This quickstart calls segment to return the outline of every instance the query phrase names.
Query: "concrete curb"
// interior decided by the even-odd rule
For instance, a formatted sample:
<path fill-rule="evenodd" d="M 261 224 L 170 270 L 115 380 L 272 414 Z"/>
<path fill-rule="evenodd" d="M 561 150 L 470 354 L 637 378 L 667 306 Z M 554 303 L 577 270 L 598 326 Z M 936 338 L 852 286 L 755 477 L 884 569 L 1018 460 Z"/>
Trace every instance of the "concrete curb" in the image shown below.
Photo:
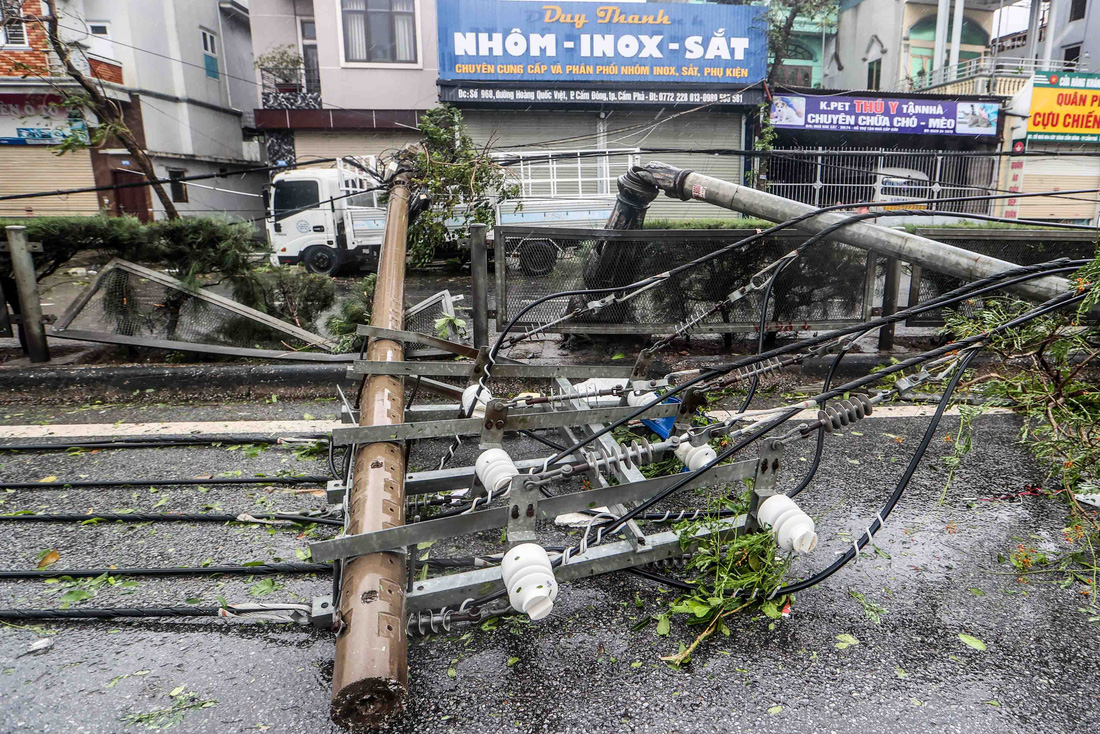
<path fill-rule="evenodd" d="M 0 394 L 33 391 L 111 390 L 116 393 L 131 393 L 148 390 L 205 393 L 249 393 L 254 390 L 270 391 L 274 389 L 308 390 L 332 394 L 336 384 L 352 384 L 346 377 L 347 364 L 301 363 L 297 364 L 257 365 L 222 364 L 165 366 L 96 366 L 0 368 Z M 866 374 L 874 367 L 889 363 L 891 354 L 851 354 L 842 361 L 838 376 L 848 378 Z M 808 360 L 802 365 L 801 373 L 804 377 L 824 378 L 834 358 L 832 354 Z M 726 355 L 714 364 L 728 362 L 733 355 Z M 904 353 L 891 356 L 905 358 Z M 984 361 L 980 356 L 977 363 Z"/>
<path fill-rule="evenodd" d="M 14 368 L 0 368 L 0 392 L 37 391 L 108 388 L 118 391 L 159 390 L 200 391 L 237 391 L 255 388 L 310 388 L 331 389 L 334 384 L 346 382 L 347 363 L 333 364 L 300 364 L 254 365 L 224 364 L 165 366 L 97 366 Z"/>

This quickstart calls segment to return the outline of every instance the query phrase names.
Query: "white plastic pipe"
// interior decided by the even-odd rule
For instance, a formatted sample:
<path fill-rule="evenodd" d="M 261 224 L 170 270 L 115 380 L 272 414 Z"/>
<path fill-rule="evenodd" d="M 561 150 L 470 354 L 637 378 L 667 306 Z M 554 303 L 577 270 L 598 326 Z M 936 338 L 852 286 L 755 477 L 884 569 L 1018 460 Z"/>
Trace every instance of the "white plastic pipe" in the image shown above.
<path fill-rule="evenodd" d="M 757 517 L 761 524 L 771 529 L 780 548 L 789 552 L 810 553 L 816 548 L 818 541 L 813 520 L 797 506 L 793 500 L 785 495 L 773 495 L 762 502 L 758 509 Z"/>
<path fill-rule="evenodd" d="M 506 489 L 513 478 L 520 473 L 515 464 L 507 452 L 499 448 L 485 450 L 480 454 L 475 463 L 475 472 L 482 485 L 493 492 L 497 492 Z"/>
<path fill-rule="evenodd" d="M 514 547 L 504 554 L 501 566 L 503 581 L 508 591 L 510 604 L 515 610 L 526 614 L 534 621 L 540 620 L 550 614 L 558 593 L 558 589 L 551 562 L 546 551 L 541 545 L 526 543 Z"/>

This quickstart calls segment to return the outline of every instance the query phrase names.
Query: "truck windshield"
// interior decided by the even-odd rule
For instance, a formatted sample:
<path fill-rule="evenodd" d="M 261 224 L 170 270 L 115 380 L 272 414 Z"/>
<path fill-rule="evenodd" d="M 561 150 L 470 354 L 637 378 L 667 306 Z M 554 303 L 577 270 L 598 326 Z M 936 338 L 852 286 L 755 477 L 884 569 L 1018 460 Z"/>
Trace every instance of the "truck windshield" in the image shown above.
<path fill-rule="evenodd" d="M 319 187 L 316 181 L 279 181 L 274 186 L 274 202 L 273 213 L 276 221 L 280 220 L 306 209 L 319 206 Z"/>

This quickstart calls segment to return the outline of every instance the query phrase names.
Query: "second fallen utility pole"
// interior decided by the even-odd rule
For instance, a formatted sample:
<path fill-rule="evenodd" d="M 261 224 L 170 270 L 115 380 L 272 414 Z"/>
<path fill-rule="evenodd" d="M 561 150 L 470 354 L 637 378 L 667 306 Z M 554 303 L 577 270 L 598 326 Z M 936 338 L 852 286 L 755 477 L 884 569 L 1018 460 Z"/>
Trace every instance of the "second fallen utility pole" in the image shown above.
<path fill-rule="evenodd" d="M 817 207 L 659 162 L 653 162 L 643 167 L 636 167 L 618 178 L 619 194 L 610 220 L 629 220 L 634 227 L 641 227 L 645 211 L 634 203 L 647 188 L 651 197 L 659 190 L 674 198 L 703 201 L 720 207 L 776 222 L 782 222 L 818 211 Z M 1012 263 L 899 230 L 865 222 L 850 222 L 829 236 L 828 240 L 849 245 L 924 267 L 930 270 L 966 280 L 975 280 L 995 275 L 1018 266 Z M 1044 301 L 1068 293 L 1073 287 L 1062 277 L 1046 276 L 1012 286 L 1014 292 L 1037 301 Z M 817 214 L 793 226 L 797 231 L 814 233 L 844 222 L 853 216 L 852 212 L 832 211 Z"/>
<path fill-rule="evenodd" d="M 380 727 L 404 709 L 408 680 L 405 598 L 406 559 L 399 553 L 374 553 L 349 560 L 343 565 L 337 608 L 337 641 L 330 717 L 343 727 L 358 730 Z M 403 525 L 405 521 L 405 458 L 399 443 L 372 443 L 359 448 L 348 493 L 346 535 L 356 535 Z M 390 193 L 371 321 L 373 326 L 394 330 L 403 329 L 405 265 L 410 195 L 407 174 L 398 174 Z M 376 375 L 365 378 L 360 393 L 360 426 L 395 425 L 404 421 L 405 399 L 403 382 L 400 376 Z M 402 343 L 373 337 L 366 349 L 367 360 L 401 363 L 405 357 Z"/>

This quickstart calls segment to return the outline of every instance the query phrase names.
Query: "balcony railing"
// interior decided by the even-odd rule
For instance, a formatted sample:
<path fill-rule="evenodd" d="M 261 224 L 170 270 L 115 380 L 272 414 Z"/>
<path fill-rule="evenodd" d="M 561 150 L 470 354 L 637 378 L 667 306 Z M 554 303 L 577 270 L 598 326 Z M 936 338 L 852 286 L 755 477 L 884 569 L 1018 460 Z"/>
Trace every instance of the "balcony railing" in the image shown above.
<path fill-rule="evenodd" d="M 322 108 L 321 95 L 321 88 L 319 70 L 300 67 L 287 67 L 283 68 L 261 68 L 261 95 L 262 107 L 266 109 L 318 109 Z"/>
<path fill-rule="evenodd" d="M 1060 71 L 1071 72 L 1077 69 L 1077 61 L 1028 59 L 1022 58 L 998 58 L 984 56 L 962 62 L 956 65 L 944 67 L 908 78 L 909 90 L 927 90 L 948 86 L 952 88 L 940 91 L 952 93 L 980 93 L 1001 94 L 1005 91 L 1017 91 L 1034 73 L 1044 71 Z M 1002 78 L 1018 79 L 1019 83 L 997 83 Z M 974 81 L 981 79 L 989 80 L 990 84 L 979 84 Z M 973 91 L 965 90 L 961 86 L 974 87 Z"/>

